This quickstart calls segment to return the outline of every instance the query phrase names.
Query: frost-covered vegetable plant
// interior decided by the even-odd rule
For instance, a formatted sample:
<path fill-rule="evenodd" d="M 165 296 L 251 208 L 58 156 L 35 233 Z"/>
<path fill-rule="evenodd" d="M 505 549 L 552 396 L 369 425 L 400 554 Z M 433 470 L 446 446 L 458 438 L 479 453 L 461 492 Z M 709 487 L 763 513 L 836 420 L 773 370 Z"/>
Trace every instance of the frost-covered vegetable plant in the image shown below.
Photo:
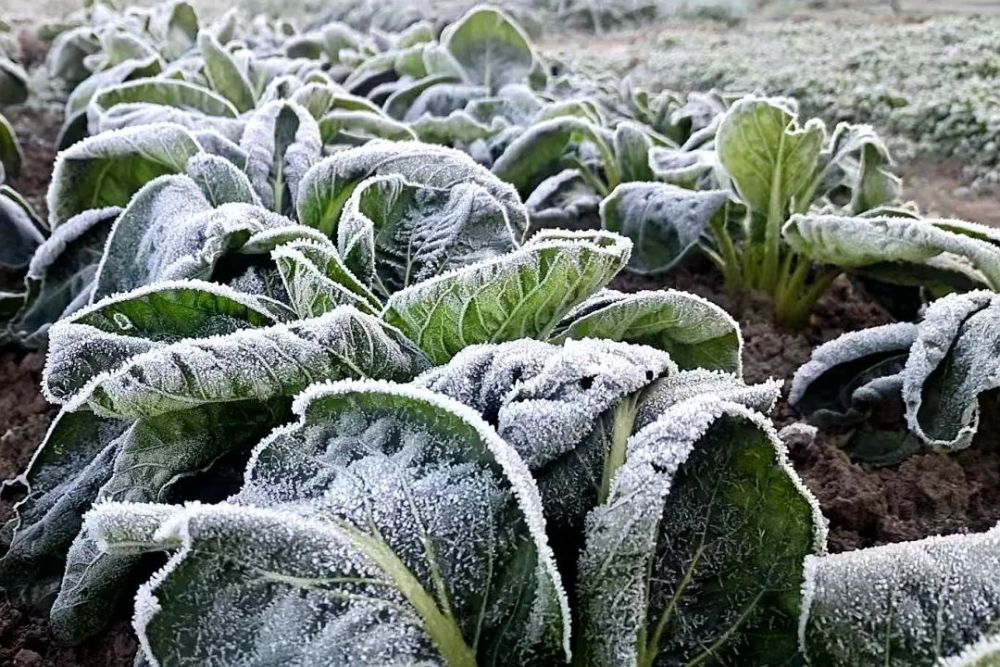
<path fill-rule="evenodd" d="M 976 432 L 981 410 L 996 410 L 995 398 L 989 392 L 998 386 L 997 354 L 1000 344 L 997 322 L 1000 315 L 1000 296 L 993 292 L 975 291 L 946 296 L 930 304 L 917 324 L 897 323 L 846 334 L 815 349 L 810 361 L 798 370 L 793 380 L 789 400 L 799 412 L 819 426 L 846 433 L 857 456 L 881 462 L 894 462 L 924 445 L 949 452 L 969 446 Z M 897 422 L 904 415 L 907 432 Z"/>
<path fill-rule="evenodd" d="M 986 533 L 940 537 L 825 556 L 806 558 L 801 639 L 809 665 L 885 665 L 889 667 L 990 667 L 1000 656 L 996 633 L 1000 612 L 1000 585 L 995 574 L 1000 565 L 1000 525 Z"/>
<path fill-rule="evenodd" d="M 444 363 L 471 345 L 529 338 L 556 342 L 587 337 L 641 343 L 669 353 L 677 366 L 739 373 L 741 340 L 737 324 L 721 309 L 697 297 L 673 291 L 627 295 L 603 289 L 628 260 L 629 240 L 606 232 L 543 232 L 522 243 L 528 217 L 516 191 L 459 151 L 416 143 L 373 142 L 319 161 L 315 136 L 294 102 L 278 102 L 260 111 L 247 152 L 215 136 L 197 137 L 178 125 L 161 124 L 102 134 L 79 143 L 62 153 L 49 196 L 53 238 L 88 224 L 99 224 L 104 238 L 64 246 L 81 257 L 76 303 L 48 330 L 49 350 L 43 384 L 47 397 L 63 408 L 20 483 L 30 491 L 1 535 L 8 548 L 0 563 L 0 584 L 23 590 L 67 567 L 52 613 L 55 630 L 74 641 L 99 629 L 135 562 L 98 554 L 93 538 L 79 531 L 82 514 L 95 500 L 153 502 L 219 498 L 232 490 L 232 471 L 262 432 L 285 420 L 291 397 L 318 380 L 356 378 L 407 381 L 432 364 Z M 63 289 L 33 304 L 61 303 Z"/>
<path fill-rule="evenodd" d="M 658 150 L 648 156 L 652 173 L 667 183 L 651 182 L 621 184 L 600 206 L 603 227 L 623 233 L 638 242 L 632 268 L 645 274 L 671 269 L 688 251 L 699 247 L 720 269 L 730 290 L 756 289 L 773 296 L 778 321 L 801 325 L 818 299 L 840 271 L 838 265 L 824 266 L 781 235 L 789 219 L 814 210 L 842 209 L 855 215 L 896 201 L 900 180 L 887 170 L 890 161 L 887 149 L 870 127 L 840 124 L 829 138 L 822 122 L 814 119 L 800 126 L 795 112 L 785 100 L 746 96 L 716 116 L 680 150 Z"/>
<path fill-rule="evenodd" d="M 279 659 L 295 664 L 511 664 L 645 665 L 725 659 L 738 655 L 759 664 L 779 664 L 794 658 L 803 557 L 823 550 L 824 527 L 815 505 L 786 462 L 782 445 L 757 409 L 769 409 L 778 394 L 774 384 L 748 388 L 731 374 L 677 370 L 667 354 L 647 347 L 597 340 L 573 341 L 561 346 L 526 340 L 472 347 L 408 385 L 360 380 L 316 385 L 295 400 L 296 423 L 276 430 L 254 450 L 241 491 L 223 504 L 176 506 L 122 503 L 97 505 L 86 526 L 109 557 L 130 557 L 142 551 L 171 551 L 170 561 L 137 594 L 135 623 L 146 658 L 160 665 L 186 661 L 250 665 Z"/>

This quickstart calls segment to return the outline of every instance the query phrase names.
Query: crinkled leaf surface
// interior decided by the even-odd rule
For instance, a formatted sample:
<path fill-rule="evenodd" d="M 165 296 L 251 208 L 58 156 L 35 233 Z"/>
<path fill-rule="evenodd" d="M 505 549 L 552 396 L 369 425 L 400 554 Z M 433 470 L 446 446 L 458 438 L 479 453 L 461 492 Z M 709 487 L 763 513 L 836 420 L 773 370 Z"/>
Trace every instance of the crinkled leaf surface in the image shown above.
<path fill-rule="evenodd" d="M 114 131 L 91 137 L 72 146 L 58 155 L 47 197 L 50 226 L 53 230 L 73 216 L 86 210 L 110 206 L 125 206 L 136 192 L 149 181 L 163 174 L 184 173 L 188 159 L 202 149 L 184 128 L 174 125 L 162 124 L 137 127 Z"/>
<path fill-rule="evenodd" d="M 582 621 L 575 654 L 581 665 L 681 665 L 734 661 L 744 664 L 783 664 L 794 657 L 803 557 L 825 548 L 825 526 L 817 505 L 787 462 L 783 446 L 766 420 L 741 406 L 708 397 L 678 403 L 628 441 L 628 456 L 612 481 L 608 502 L 595 509 L 587 519 L 587 543 L 580 560 L 579 611 Z"/>
<path fill-rule="evenodd" d="M 275 101 L 265 105 L 253 113 L 247 123 L 240 144 L 248 156 L 246 171 L 264 206 L 276 213 L 293 214 L 300 184 L 310 167 L 319 160 L 322 144 L 318 125 L 305 108 L 292 101 Z"/>
<path fill-rule="evenodd" d="M 58 323 L 51 333 L 43 387 L 51 401 L 63 403 L 74 399 L 96 376 L 114 371 L 135 355 L 182 341 L 224 335 L 248 328 L 272 326 L 276 323 L 269 311 L 255 298 L 217 284 L 193 281 L 177 282 L 165 281 L 124 294 L 106 298 Z"/>
<path fill-rule="evenodd" d="M 345 205 L 337 230 L 338 247 L 345 259 L 381 296 L 386 297 L 402 289 L 448 271 L 496 257 L 516 248 L 515 234 L 502 204 L 485 188 L 473 182 L 463 182 L 447 189 L 416 185 L 397 175 L 374 177 L 358 185 Z"/>
<path fill-rule="evenodd" d="M 523 462 L 474 412 L 447 398 L 420 389 L 375 382 L 350 382 L 316 386 L 295 403 L 300 422 L 275 432 L 254 454 L 244 491 L 234 499 L 236 505 L 184 508 L 146 539 L 151 547 L 182 548 L 139 595 L 136 620 L 145 651 L 163 663 L 184 659 L 232 664 L 305 663 L 318 654 L 336 663 L 367 665 L 401 664 L 462 665 L 502 662 L 547 665 L 564 658 L 568 650 L 568 608 L 546 538 L 538 493 Z M 93 513 L 90 524 L 109 550 L 129 546 L 137 532 L 127 514 L 143 508 L 112 504 Z M 181 628 L 198 626 L 199 633 L 177 633 Z"/>
<path fill-rule="evenodd" d="M 547 338 L 566 314 L 576 305 L 606 285 L 627 261 L 630 243 L 622 237 L 605 233 L 542 231 L 516 251 L 432 278 L 396 293 L 387 302 L 383 317 L 409 337 L 437 363 L 445 363 L 464 348 L 477 343 L 499 342 L 524 338 Z"/>
<path fill-rule="evenodd" d="M 134 109 L 136 105 L 157 105 L 172 108 L 204 117 L 217 117 L 235 119 L 238 114 L 237 109 L 224 97 L 206 88 L 180 79 L 162 78 L 144 78 L 123 83 L 119 85 L 103 89 L 94 96 L 87 108 L 88 124 L 92 133 L 99 131 L 105 126 L 102 120 L 111 110 L 120 105 L 129 105 Z"/>
<path fill-rule="evenodd" d="M 337 224 L 344 206 L 354 190 L 361 182 L 371 176 L 397 174 L 410 183 L 447 190 L 461 183 L 474 183 L 484 188 L 503 205 L 508 220 L 518 239 L 522 238 L 527 230 L 528 222 L 527 213 L 516 191 L 463 153 L 453 149 L 414 142 L 393 143 L 379 141 L 343 151 L 320 162 L 307 172 L 301 183 L 297 204 L 298 219 L 300 223 L 320 230 L 332 237 L 336 236 Z"/>
<path fill-rule="evenodd" d="M 916 667 L 937 665 L 939 659 L 956 655 L 968 645 L 995 631 L 1000 615 L 1000 582 L 995 575 L 1000 567 L 1000 529 L 995 528 L 985 533 L 928 538 L 920 541 L 883 546 L 806 559 L 801 640 L 811 665 L 877 664 L 892 667 Z"/>
<path fill-rule="evenodd" d="M 903 397 L 906 407 L 906 417 L 911 430 L 930 445 L 949 449 L 962 448 L 970 444 L 978 426 L 979 395 L 1000 386 L 1000 308 L 1000 297 L 994 292 L 978 291 L 960 295 L 950 295 L 937 300 L 928 307 L 920 324 L 903 373 Z"/>
<path fill-rule="evenodd" d="M 823 215 L 798 215 L 791 218 L 783 229 L 784 240 L 794 249 L 807 255 L 816 261 L 854 269 L 867 269 L 867 274 L 887 282 L 893 279 L 892 265 L 915 265 L 933 269 L 940 266 L 933 261 L 953 256 L 978 271 L 981 284 L 994 288 L 1000 286 L 1000 247 L 966 234 L 953 233 L 930 220 L 895 217 L 843 217 Z"/>
<path fill-rule="evenodd" d="M 633 242 L 633 252 L 628 266 L 631 270 L 641 274 L 657 273 L 668 270 L 677 264 L 689 250 L 697 245 L 712 219 L 728 200 L 728 193 L 720 190 L 695 191 L 660 183 L 622 183 L 600 204 L 600 214 L 602 227 L 630 238 Z"/>
<path fill-rule="evenodd" d="M 332 243 L 303 240 L 280 245 L 271 254 L 276 263 L 293 309 L 302 318 L 315 317 L 330 311 L 339 305 L 352 305 L 362 311 L 377 315 L 381 312 L 381 304 L 365 285 L 345 266 Z"/>
<path fill-rule="evenodd" d="M 71 405 L 80 406 L 85 403 L 100 414 L 122 417 L 147 417 L 208 403 L 231 402 L 247 399 L 265 400 L 281 396 L 292 396 L 317 380 L 353 377 L 372 377 L 399 380 L 408 380 L 426 367 L 426 360 L 401 333 L 377 319 L 343 305 L 320 317 L 258 329 L 242 330 L 221 336 L 185 340 L 154 348 L 131 357 L 114 371 L 96 377 L 78 394 L 71 399 Z"/>
<path fill-rule="evenodd" d="M 114 225 L 96 280 L 94 299 L 133 289 L 157 281 L 191 278 L 208 279 L 221 258 L 243 246 L 254 233 L 292 226 L 292 221 L 255 205 L 240 203 L 226 203 L 214 208 L 197 182 L 189 176 L 164 176 L 147 184 L 133 199 Z"/>
<path fill-rule="evenodd" d="M 55 575 L 60 571 L 66 550 L 81 526 L 83 513 L 89 508 L 99 489 L 111 476 L 113 462 L 121 443 L 117 440 L 128 424 L 98 417 L 89 412 L 71 413 L 64 411 L 57 416 L 27 469 L 13 482 L 25 488 L 27 495 L 15 507 L 17 515 L 0 530 L 0 540 L 6 552 L 0 560 L 0 586 L 7 590 L 25 589 L 36 583 L 36 579 Z"/>
<path fill-rule="evenodd" d="M 692 294 L 673 290 L 639 292 L 628 294 L 611 290 L 602 290 L 570 312 L 565 319 L 554 342 L 569 338 L 600 338 L 646 345 L 665 351 L 681 369 L 701 368 L 727 371 L 739 375 L 741 371 L 742 339 L 738 323 L 720 307 Z"/>
<path fill-rule="evenodd" d="M 135 420 L 122 435 L 110 478 L 96 494 L 96 502 L 164 502 L 175 500 L 172 491 L 174 483 L 209 467 L 215 460 L 239 448 L 249 448 L 287 415 L 286 399 L 266 405 L 256 402 L 206 405 L 161 416 Z M 142 556 L 138 554 L 110 554 L 101 551 L 92 535 L 85 529 L 78 534 L 66 555 L 67 563 L 61 586 L 50 612 L 52 629 L 61 639 L 75 643 L 105 627 L 120 600 L 131 591 L 129 585 Z"/>

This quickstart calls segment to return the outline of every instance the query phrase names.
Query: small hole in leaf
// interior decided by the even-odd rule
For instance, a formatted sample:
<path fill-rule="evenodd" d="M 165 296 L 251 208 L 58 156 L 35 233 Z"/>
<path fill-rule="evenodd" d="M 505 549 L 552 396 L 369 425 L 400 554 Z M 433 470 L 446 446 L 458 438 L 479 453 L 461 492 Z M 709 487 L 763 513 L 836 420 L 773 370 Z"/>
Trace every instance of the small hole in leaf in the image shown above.
<path fill-rule="evenodd" d="M 586 376 L 580 379 L 580 384 L 581 388 L 585 391 L 591 389 L 594 383 L 595 378 L 592 376 Z"/>

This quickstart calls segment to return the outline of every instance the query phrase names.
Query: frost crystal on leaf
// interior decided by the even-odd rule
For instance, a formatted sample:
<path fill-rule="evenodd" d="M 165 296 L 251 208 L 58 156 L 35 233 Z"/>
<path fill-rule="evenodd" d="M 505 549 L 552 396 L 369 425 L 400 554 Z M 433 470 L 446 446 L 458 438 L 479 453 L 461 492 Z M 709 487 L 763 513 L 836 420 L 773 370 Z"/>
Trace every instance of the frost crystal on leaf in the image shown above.
<path fill-rule="evenodd" d="M 928 538 L 923 540 L 806 559 L 800 641 L 812 664 L 882 664 L 892 667 L 933 666 L 942 658 L 953 656 L 995 629 L 1000 618 L 1000 582 L 995 575 L 1000 569 L 1000 527 L 985 533 Z"/>

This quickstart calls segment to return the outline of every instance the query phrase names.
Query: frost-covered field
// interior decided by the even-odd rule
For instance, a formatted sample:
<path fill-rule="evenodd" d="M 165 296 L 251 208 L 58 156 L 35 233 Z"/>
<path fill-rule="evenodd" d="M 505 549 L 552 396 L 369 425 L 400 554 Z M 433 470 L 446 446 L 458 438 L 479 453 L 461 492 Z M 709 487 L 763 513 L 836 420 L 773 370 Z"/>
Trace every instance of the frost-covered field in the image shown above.
<path fill-rule="evenodd" d="M 16 5 L 0 45 L 0 464 L 10 481 L 0 488 L 0 663 L 72 665 L 658 667 L 681 664 L 976 667 L 1000 661 L 1000 400 L 1000 230 L 936 214 L 909 200 L 895 152 L 905 134 L 927 151 L 938 145 L 922 136 L 933 96 L 986 94 L 993 23 L 945 17 L 911 26 L 881 10 L 887 46 L 822 23 L 773 22 L 737 3 L 518 2 L 503 10 L 455 0 L 428 10 L 360 0 L 257 15 L 176 0 L 148 7 L 92 2 L 41 25 Z M 957 113 L 936 119 L 942 158 L 961 162 L 985 152 L 954 140 Z M 841 43 L 843 77 L 815 82 L 811 71 Z M 809 35 L 821 45 L 790 69 L 789 43 L 806 49 Z M 783 45 L 744 52 L 762 35 Z M 972 171 L 984 180 L 993 164 L 978 160 Z"/>

